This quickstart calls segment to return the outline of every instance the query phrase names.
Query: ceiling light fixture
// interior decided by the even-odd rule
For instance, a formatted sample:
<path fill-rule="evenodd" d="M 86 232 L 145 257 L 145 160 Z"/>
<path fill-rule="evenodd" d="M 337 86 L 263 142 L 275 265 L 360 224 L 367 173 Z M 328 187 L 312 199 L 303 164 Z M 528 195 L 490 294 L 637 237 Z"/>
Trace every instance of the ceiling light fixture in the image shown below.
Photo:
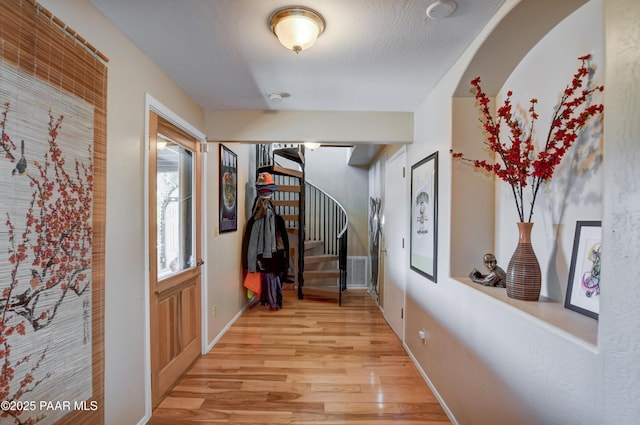
<path fill-rule="evenodd" d="M 317 149 L 321 146 L 321 143 L 315 142 L 305 142 L 304 144 L 306 148 L 311 149 L 309 150 L 313 151 Z"/>
<path fill-rule="evenodd" d="M 275 11 L 271 16 L 269 25 L 271 30 L 283 46 L 297 53 L 312 46 L 318 37 L 323 33 L 325 26 L 325 22 L 322 16 L 314 10 L 308 8 L 295 6 L 282 9 Z"/>

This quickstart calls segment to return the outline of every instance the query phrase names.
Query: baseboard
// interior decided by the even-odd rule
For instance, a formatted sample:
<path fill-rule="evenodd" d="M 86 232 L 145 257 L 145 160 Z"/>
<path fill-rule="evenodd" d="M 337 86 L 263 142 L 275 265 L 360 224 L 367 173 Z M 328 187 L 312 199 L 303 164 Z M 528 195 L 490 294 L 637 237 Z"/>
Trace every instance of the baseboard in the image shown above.
<path fill-rule="evenodd" d="M 441 396 L 413 354 L 407 345 L 403 342 L 402 344 L 405 350 L 411 359 L 425 381 L 438 401 L 447 416 L 453 425 L 459 425 L 459 424 Z"/>
<path fill-rule="evenodd" d="M 404 341 L 401 341 L 403 347 L 425 381 L 432 392 L 443 409 L 445 413 L 453 425 L 459 425 L 456 419 L 435 387 L 409 348 Z M 379 309 L 383 317 L 387 323 L 391 327 L 386 318 L 382 306 L 376 301 Z M 373 294 L 368 290 L 370 297 L 371 295 L 373 299 Z"/>
<path fill-rule="evenodd" d="M 228 330 L 238 319 L 244 312 L 247 308 L 248 308 L 249 304 L 248 301 L 243 307 L 228 323 L 219 333 L 209 344 L 207 347 L 207 353 L 211 350 L 220 339 Z"/>

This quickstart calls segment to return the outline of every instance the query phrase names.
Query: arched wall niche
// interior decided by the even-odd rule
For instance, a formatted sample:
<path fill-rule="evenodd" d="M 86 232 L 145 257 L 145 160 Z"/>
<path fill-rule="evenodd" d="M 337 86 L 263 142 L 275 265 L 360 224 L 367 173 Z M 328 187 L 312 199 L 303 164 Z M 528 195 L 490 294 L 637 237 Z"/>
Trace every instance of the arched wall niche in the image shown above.
<path fill-rule="evenodd" d="M 478 75 L 482 76 L 483 88 L 488 95 L 495 96 L 514 69 L 532 47 L 537 43 L 555 26 L 589 0 L 522 0 L 504 17 L 478 49 L 458 84 L 454 97 L 471 97 L 470 86 L 469 82 Z"/>
<path fill-rule="evenodd" d="M 557 25 L 590 0 L 521 0 L 509 11 L 480 45 L 458 83 L 452 99 L 452 150 L 464 153 L 466 157 L 491 160 L 483 143 L 478 143 L 484 136 L 479 125 L 475 101 L 470 90 L 470 80 L 481 75 L 483 88 L 490 97 L 495 97 L 514 70 L 532 48 Z M 455 160 L 452 165 L 451 254 L 450 272 L 452 278 L 466 278 L 470 270 L 470 265 L 477 265 L 484 253 L 496 250 L 496 190 L 493 178 L 482 178 L 479 171 Z M 507 264 L 500 264 L 505 270 Z M 495 107 L 493 100 L 489 106 Z"/>

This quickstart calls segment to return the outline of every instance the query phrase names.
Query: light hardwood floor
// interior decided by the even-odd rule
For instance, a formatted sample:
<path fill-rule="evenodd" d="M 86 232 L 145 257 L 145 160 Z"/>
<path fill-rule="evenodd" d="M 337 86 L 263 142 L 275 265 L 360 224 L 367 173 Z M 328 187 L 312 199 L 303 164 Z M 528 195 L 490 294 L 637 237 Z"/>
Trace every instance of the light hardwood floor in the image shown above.
<path fill-rule="evenodd" d="M 409 424 L 442 425 L 451 423 L 370 296 L 364 292 L 352 291 L 343 299 L 343 307 L 338 307 L 336 301 L 307 298 L 299 302 L 294 291 L 284 291 L 284 309 L 272 312 L 266 307 L 258 307 L 246 311 L 232 326 L 208 354 L 200 358 L 153 413 L 149 425 L 258 424 L 287 424 L 326 425 L 331 424 L 388 425 Z"/>

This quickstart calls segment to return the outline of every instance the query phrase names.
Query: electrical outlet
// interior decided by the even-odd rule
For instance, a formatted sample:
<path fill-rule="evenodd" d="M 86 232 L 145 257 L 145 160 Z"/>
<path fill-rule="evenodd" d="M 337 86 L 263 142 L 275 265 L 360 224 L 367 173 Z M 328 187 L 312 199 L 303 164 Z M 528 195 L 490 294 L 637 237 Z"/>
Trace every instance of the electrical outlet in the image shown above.
<path fill-rule="evenodd" d="M 427 339 L 427 335 L 425 331 L 424 330 L 420 330 L 418 333 L 419 338 L 422 340 L 423 345 L 426 345 Z"/>
<path fill-rule="evenodd" d="M 212 313 L 215 318 L 217 315 L 217 305 L 214 304 L 212 307 Z"/>

